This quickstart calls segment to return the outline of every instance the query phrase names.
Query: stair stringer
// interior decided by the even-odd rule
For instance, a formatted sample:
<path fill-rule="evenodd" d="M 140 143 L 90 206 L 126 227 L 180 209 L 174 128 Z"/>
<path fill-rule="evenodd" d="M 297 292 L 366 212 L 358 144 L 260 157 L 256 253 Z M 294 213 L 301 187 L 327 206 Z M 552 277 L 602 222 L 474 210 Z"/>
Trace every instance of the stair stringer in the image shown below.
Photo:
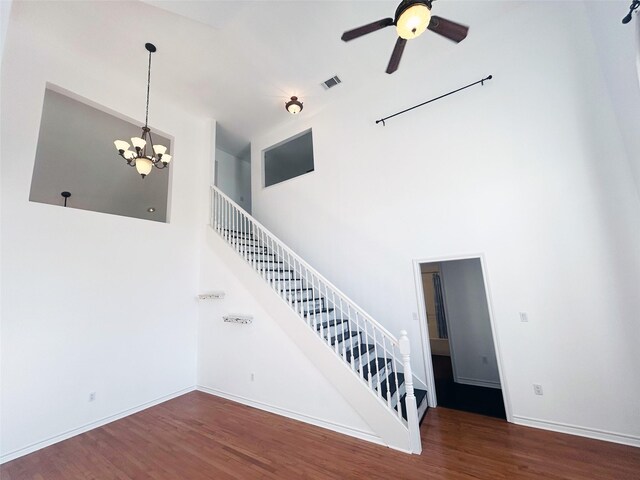
<path fill-rule="evenodd" d="M 207 242 L 256 300 L 271 316 L 274 321 L 319 371 L 335 388 L 387 447 L 410 453 L 410 447 L 408 429 L 400 419 L 388 409 L 386 405 L 374 395 L 366 384 L 352 371 L 350 366 L 335 353 L 271 287 L 229 244 L 214 231 L 210 229 L 206 234 Z"/>

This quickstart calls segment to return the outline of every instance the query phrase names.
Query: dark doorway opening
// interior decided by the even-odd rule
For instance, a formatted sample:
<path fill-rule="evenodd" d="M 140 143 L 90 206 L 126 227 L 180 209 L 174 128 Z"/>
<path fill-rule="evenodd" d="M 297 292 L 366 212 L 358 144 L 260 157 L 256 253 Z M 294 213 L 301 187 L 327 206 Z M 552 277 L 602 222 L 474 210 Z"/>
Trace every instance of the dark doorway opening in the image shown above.
<path fill-rule="evenodd" d="M 427 319 L 430 346 L 438 406 L 460 410 L 506 419 L 506 414 L 489 315 L 487 299 L 480 258 L 431 263 L 422 263 L 420 267 Z"/>

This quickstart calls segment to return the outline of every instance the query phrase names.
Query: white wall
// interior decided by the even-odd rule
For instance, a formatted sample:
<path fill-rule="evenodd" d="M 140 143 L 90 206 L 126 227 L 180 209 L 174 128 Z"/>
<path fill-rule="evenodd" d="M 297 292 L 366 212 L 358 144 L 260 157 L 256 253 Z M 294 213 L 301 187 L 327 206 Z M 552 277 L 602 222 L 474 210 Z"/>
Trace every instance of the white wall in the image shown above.
<path fill-rule="evenodd" d="M 245 161 L 217 148 L 215 150 L 216 174 L 215 185 L 233 200 L 248 212 L 251 213 L 251 168 L 250 161 Z"/>
<path fill-rule="evenodd" d="M 226 297 L 222 300 L 202 301 L 200 307 L 199 337 L 198 388 L 243 403 L 379 443 L 378 436 L 346 401 L 341 394 L 323 375 L 301 349 L 281 327 L 269 305 L 260 301 L 261 296 L 243 281 L 242 269 L 237 266 L 245 261 L 220 239 L 215 232 L 207 227 L 201 259 L 201 293 L 223 290 Z M 243 325 L 224 323 L 222 317 L 228 314 L 252 315 L 253 324 Z M 265 286 L 267 295 L 280 302 L 275 293 Z M 263 282 L 252 270 L 249 275 Z M 296 322 L 303 324 L 292 311 Z"/>
<path fill-rule="evenodd" d="M 196 383 L 198 255 L 198 226 L 206 216 L 206 175 L 210 122 L 188 114 L 154 94 L 151 126 L 175 135 L 174 160 L 171 166 L 170 224 L 161 223 L 28 202 L 46 81 L 53 83 L 139 121 L 144 113 L 144 78 L 120 74 L 100 62 L 100 56 L 70 51 L 56 44 L 56 38 L 39 35 L 39 25 L 47 20 L 38 14 L 38 7 L 22 1 L 14 5 L 2 67 L 2 148 L 1 152 L 2 202 L 2 258 L 1 447 L 0 460 L 5 461 L 156 400 L 193 388 Z M 96 392 L 96 401 L 89 403 L 89 392 Z M 205 178 L 205 187 L 196 183 Z M 119 161 L 114 154 L 114 169 Z"/>
<path fill-rule="evenodd" d="M 253 212 L 257 218 L 396 334 L 404 327 L 410 332 L 417 376 L 425 378 L 418 322 L 411 319 L 418 306 L 411 260 L 485 254 L 486 276 L 503 359 L 504 381 L 513 421 L 640 444 L 640 419 L 637 414 L 640 380 L 635 369 L 640 363 L 639 295 L 640 273 L 640 215 L 632 176 L 599 66 L 583 5 L 576 2 L 527 2 L 473 30 L 464 42 L 423 57 L 407 55 L 394 75 L 376 77 L 348 99 L 312 117 L 300 116 L 295 126 L 285 124 L 253 140 Z M 261 150 L 311 126 L 314 132 L 315 172 L 266 189 L 260 187 Z M 388 121 L 386 128 L 373 122 L 379 117 L 438 95 L 492 73 L 492 81 Z M 533 395 L 532 383 L 543 384 L 544 396 Z M 518 311 L 528 312 L 530 323 L 519 322 Z"/>
<path fill-rule="evenodd" d="M 494 345 L 481 262 L 476 258 L 443 262 L 441 263 L 442 281 L 446 307 L 446 313 L 452 364 L 456 382 L 466 384 L 500 388 L 500 379 Z"/>

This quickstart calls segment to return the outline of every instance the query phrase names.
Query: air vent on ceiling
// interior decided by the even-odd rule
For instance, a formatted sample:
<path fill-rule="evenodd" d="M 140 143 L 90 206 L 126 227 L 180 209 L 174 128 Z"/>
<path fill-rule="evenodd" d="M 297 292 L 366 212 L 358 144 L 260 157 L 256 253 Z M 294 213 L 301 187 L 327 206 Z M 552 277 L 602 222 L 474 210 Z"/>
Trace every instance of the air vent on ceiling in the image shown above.
<path fill-rule="evenodd" d="M 336 75 L 329 79 L 323 82 L 322 81 L 322 86 L 327 90 L 341 83 L 341 82 L 340 78 Z"/>

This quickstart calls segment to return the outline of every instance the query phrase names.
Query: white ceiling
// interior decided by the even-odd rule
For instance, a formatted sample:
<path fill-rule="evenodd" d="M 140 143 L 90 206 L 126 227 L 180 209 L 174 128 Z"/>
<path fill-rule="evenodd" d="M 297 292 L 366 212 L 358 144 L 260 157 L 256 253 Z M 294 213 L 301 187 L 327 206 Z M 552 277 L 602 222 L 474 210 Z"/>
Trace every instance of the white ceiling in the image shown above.
<path fill-rule="evenodd" d="M 295 122 L 296 118 L 286 113 L 283 103 L 293 94 L 304 101 L 304 115 L 311 115 L 368 83 L 377 82 L 384 88 L 397 88 L 399 78 L 410 75 L 417 65 L 432 55 L 442 55 L 455 48 L 465 48 L 429 32 L 408 45 L 399 72 L 387 76 L 385 69 L 397 37 L 393 27 L 347 43 L 339 38 L 344 31 L 384 17 L 393 16 L 398 1 L 161 1 L 151 0 L 147 2 L 19 2 L 21 14 L 28 13 L 38 25 L 39 33 L 60 44 L 72 55 L 100 57 L 108 68 L 120 70 L 132 77 L 138 71 L 142 92 L 146 75 L 146 59 L 145 42 L 153 42 L 158 48 L 153 60 L 152 91 L 173 99 L 184 108 L 197 114 L 214 118 L 221 124 L 227 144 L 219 147 L 233 155 L 244 148 L 252 137 L 285 122 Z M 471 26 L 468 43 L 484 29 L 489 29 L 493 18 L 517 7 L 521 2 L 493 2 L 440 0 L 432 7 L 436 14 Z M 326 92 L 319 84 L 337 73 L 344 83 Z M 152 102 L 150 115 L 160 106 Z"/>
<path fill-rule="evenodd" d="M 141 93 L 145 89 L 146 59 L 145 42 L 153 42 L 159 48 L 153 59 L 152 96 L 157 92 L 195 114 L 214 118 L 219 122 L 220 148 L 235 156 L 245 149 L 251 138 L 287 122 L 294 122 L 311 115 L 368 85 L 375 84 L 377 90 L 383 92 L 401 88 L 412 75 L 421 75 L 428 83 L 432 58 L 449 54 L 489 34 L 496 21 L 504 21 L 512 10 L 523 7 L 534 8 L 537 2 L 437 0 L 433 7 L 433 13 L 470 26 L 469 37 L 460 46 L 429 32 L 408 44 L 399 70 L 391 76 L 384 72 L 396 38 L 395 29 L 388 28 L 348 43 L 340 41 L 341 32 L 393 14 L 398 1 L 194 1 L 146 0 L 148 1 L 18 2 L 12 12 L 27 15 L 48 42 L 56 42 L 71 55 L 98 57 L 107 68 L 125 72 L 132 79 L 139 75 Z M 628 102 L 627 91 L 638 95 L 637 74 L 630 66 L 638 52 L 631 25 L 624 26 L 619 22 L 629 9 L 627 0 L 585 2 L 593 20 L 594 38 L 601 51 L 601 63 L 609 84 L 630 153 L 637 151 L 635 98 Z M 304 102 L 304 113 L 296 117 L 286 114 L 283 103 L 293 94 Z M 327 92 L 319 84 L 337 73 L 344 82 Z M 150 116 L 161 105 L 152 102 Z"/>

